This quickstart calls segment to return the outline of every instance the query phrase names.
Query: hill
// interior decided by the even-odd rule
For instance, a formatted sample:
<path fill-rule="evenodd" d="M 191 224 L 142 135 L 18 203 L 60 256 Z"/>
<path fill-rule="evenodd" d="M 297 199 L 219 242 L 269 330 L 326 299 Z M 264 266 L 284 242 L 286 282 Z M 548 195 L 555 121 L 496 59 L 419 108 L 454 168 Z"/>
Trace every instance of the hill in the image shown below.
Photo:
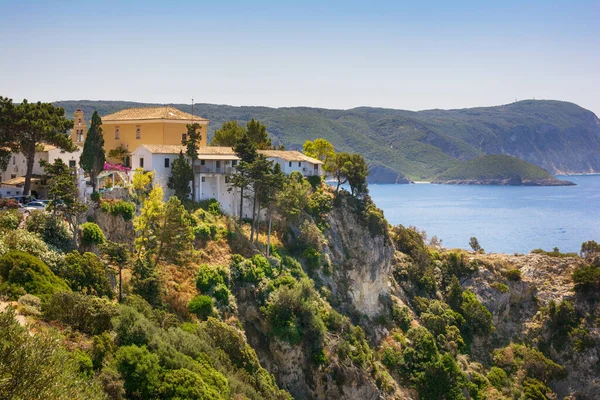
<path fill-rule="evenodd" d="M 542 168 L 512 156 L 504 155 L 485 155 L 480 157 L 464 162 L 444 172 L 437 177 L 434 183 L 467 184 L 521 185 L 547 186 L 570 185 L 574 183 L 557 179 Z"/>
<path fill-rule="evenodd" d="M 303 107 L 281 108 L 255 107 L 239 107 L 209 104 L 194 104 L 194 114 L 210 119 L 209 135 L 224 122 L 233 119 L 244 122 L 253 117 L 266 124 L 271 135 L 280 143 L 291 149 L 299 149 L 305 141 L 321 137 L 331 141 L 338 150 L 361 153 L 389 181 L 402 181 L 402 174 L 414 180 L 428 180 L 457 165 L 461 161 L 469 160 L 485 154 L 506 154 L 521 158 L 554 173 L 583 173 L 600 172 L 600 121 L 595 114 L 572 103 L 553 101 L 528 100 L 500 106 L 452 110 L 429 110 L 416 112 L 390 109 L 363 107 L 346 110 L 337 110 Z M 80 106 L 89 116 L 94 109 L 103 115 L 129 107 L 150 106 L 154 104 L 113 101 L 61 101 L 54 103 L 64 108 L 69 116 Z M 183 111 L 191 112 L 190 104 L 171 104 Z"/>

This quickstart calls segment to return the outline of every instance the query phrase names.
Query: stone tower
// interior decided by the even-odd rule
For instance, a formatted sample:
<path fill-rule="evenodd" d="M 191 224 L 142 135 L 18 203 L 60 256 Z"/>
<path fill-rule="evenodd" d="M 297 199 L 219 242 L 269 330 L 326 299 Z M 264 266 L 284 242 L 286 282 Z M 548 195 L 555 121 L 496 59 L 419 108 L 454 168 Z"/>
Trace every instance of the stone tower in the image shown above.
<path fill-rule="evenodd" d="M 74 143 L 82 146 L 85 140 L 85 136 L 87 131 L 87 127 L 83 111 L 79 107 L 74 113 L 74 127 L 72 131 L 72 139 Z"/>

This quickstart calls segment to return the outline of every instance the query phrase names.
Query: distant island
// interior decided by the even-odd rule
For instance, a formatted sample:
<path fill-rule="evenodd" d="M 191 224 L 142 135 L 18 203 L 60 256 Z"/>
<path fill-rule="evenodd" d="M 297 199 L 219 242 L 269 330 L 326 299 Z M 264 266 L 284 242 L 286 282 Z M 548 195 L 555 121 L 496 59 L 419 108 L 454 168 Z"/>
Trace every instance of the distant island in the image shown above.
<path fill-rule="evenodd" d="M 433 183 L 439 184 L 484 185 L 525 186 L 571 186 L 576 185 L 572 182 L 558 179 L 542 168 L 512 156 L 496 154 L 483 156 L 461 163 L 437 176 Z"/>

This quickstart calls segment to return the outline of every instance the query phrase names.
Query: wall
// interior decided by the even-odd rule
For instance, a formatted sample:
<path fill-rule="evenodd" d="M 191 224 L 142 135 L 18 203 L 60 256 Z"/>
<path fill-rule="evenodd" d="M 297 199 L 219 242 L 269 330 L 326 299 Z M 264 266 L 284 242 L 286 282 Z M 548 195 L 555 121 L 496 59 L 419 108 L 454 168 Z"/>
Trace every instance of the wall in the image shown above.
<path fill-rule="evenodd" d="M 189 121 L 173 122 L 162 122 L 164 121 L 132 123 L 124 121 L 119 123 L 107 122 L 102 125 L 105 142 L 104 146 L 106 153 L 122 145 L 132 153 L 142 144 L 166 144 L 181 145 L 182 134 L 187 132 L 186 126 Z M 208 122 L 201 125 L 202 145 L 206 146 L 206 134 Z M 141 130 L 141 134 L 140 139 L 136 139 L 136 128 L 138 125 Z M 115 128 L 119 126 L 119 140 L 115 139 Z"/>

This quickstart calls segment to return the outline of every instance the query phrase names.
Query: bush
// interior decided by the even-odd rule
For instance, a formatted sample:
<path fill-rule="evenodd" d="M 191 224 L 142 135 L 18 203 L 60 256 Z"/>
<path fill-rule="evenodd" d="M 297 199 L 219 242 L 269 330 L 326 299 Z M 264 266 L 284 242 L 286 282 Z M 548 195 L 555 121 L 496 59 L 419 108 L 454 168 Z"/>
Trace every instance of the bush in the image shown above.
<path fill-rule="evenodd" d="M 91 379 L 81 374 L 81 364 L 74 358 L 72 354 L 60 347 L 56 338 L 46 333 L 36 333 L 30 332 L 16 320 L 13 310 L 9 307 L 8 311 L 0 313 L 0 336 L 1 340 L 0 351 L 0 399 L 79 399 L 96 400 L 105 399 L 105 395 L 97 384 Z"/>
<path fill-rule="evenodd" d="M 498 391 L 502 391 L 503 387 L 507 385 L 508 381 L 508 377 L 506 373 L 503 369 L 493 366 L 487 375 L 487 378 L 491 385 L 495 387 Z"/>
<path fill-rule="evenodd" d="M 56 293 L 50 297 L 48 301 L 42 308 L 45 317 L 50 320 L 55 320 L 70 326 L 75 329 L 88 334 L 96 335 L 113 328 L 111 319 L 118 314 L 118 310 L 115 305 L 108 301 L 94 296 L 88 296 L 78 293 Z"/>
<path fill-rule="evenodd" d="M 127 221 L 132 219 L 135 214 L 136 207 L 134 203 L 122 200 L 113 200 L 103 199 L 100 204 L 100 208 L 103 212 L 108 213 L 114 216 L 120 216 Z"/>
<path fill-rule="evenodd" d="M 395 323 L 405 332 L 409 329 L 412 319 L 409 314 L 408 308 L 403 306 L 393 305 L 392 308 L 392 318 Z"/>
<path fill-rule="evenodd" d="M 105 360 L 112 355 L 115 351 L 117 347 L 114 343 L 111 336 L 108 332 L 104 332 L 99 335 L 95 335 L 93 338 L 92 345 L 91 358 L 94 370 L 98 370 L 102 369 Z"/>
<path fill-rule="evenodd" d="M 5 230 L 14 230 L 18 228 L 20 221 L 19 213 L 15 210 L 7 210 L 5 211 L 0 211 L 0 231 Z"/>
<path fill-rule="evenodd" d="M 21 313 L 26 315 L 41 316 L 41 301 L 39 297 L 29 294 L 21 296 L 18 300 L 19 306 L 19 310 Z"/>
<path fill-rule="evenodd" d="M 600 244 L 592 240 L 582 243 L 580 252 L 582 257 L 589 257 L 597 253 L 600 253 Z"/>
<path fill-rule="evenodd" d="M 38 211 L 34 211 L 27 219 L 25 225 L 26 229 L 30 232 L 37 233 L 47 245 L 53 246 L 62 251 L 68 251 L 72 249 L 73 245 L 73 236 L 65 222 L 47 213 Z"/>
<path fill-rule="evenodd" d="M 219 201 L 213 198 L 212 199 L 208 199 L 199 201 L 198 204 L 202 209 L 206 211 L 215 216 L 221 216 L 222 214 Z"/>
<path fill-rule="evenodd" d="M 506 278 L 512 281 L 520 281 L 522 278 L 521 271 L 518 269 L 512 269 L 505 272 L 505 274 Z"/>
<path fill-rule="evenodd" d="M 155 398 L 160 384 L 160 368 L 158 356 L 149 352 L 145 347 L 138 347 L 133 345 L 119 348 L 116 354 L 115 361 L 116 367 L 124 380 L 124 387 L 128 398 L 144 399 Z"/>
<path fill-rule="evenodd" d="M 81 240 L 82 244 L 90 246 L 91 245 L 99 245 L 105 243 L 105 237 L 101 229 L 97 224 L 91 222 L 87 222 L 82 224 L 80 228 L 82 232 L 81 236 Z"/>
<path fill-rule="evenodd" d="M 111 299 L 113 298 L 113 291 L 109 281 L 107 268 L 100 258 L 93 253 L 89 252 L 81 254 L 77 251 L 73 251 L 65 256 L 65 267 L 63 275 L 73 290 L 102 297 L 106 296 Z"/>
<path fill-rule="evenodd" d="M 199 268 L 196 280 L 196 286 L 199 291 L 203 293 L 209 293 L 216 285 L 224 283 L 223 272 L 219 271 L 218 267 L 212 267 L 206 264 L 201 264 Z"/>
<path fill-rule="evenodd" d="M 222 396 L 217 389 L 210 386 L 203 380 L 200 374 L 191 371 L 187 369 L 178 369 L 176 370 L 168 371 L 165 375 L 164 379 L 158 390 L 159 394 L 163 398 L 210 400 L 224 400 L 227 398 Z"/>
<path fill-rule="evenodd" d="M 101 196 L 99 192 L 95 191 L 93 191 L 90 196 L 90 199 L 95 202 L 99 202 L 101 198 Z"/>
<path fill-rule="evenodd" d="M 28 293 L 40 296 L 46 296 L 57 292 L 70 291 L 68 285 L 54 274 L 43 261 L 38 258 L 20 251 L 13 250 L 0 257 L 0 276 L 5 283 L 17 285 L 23 287 Z"/>
<path fill-rule="evenodd" d="M 210 296 L 202 295 L 198 295 L 192 299 L 188 305 L 188 309 L 190 313 L 195 314 L 198 318 L 202 320 L 206 320 L 213 312 L 213 301 Z"/>
<path fill-rule="evenodd" d="M 576 268 L 572 275 L 574 286 L 575 291 L 579 293 L 590 294 L 588 293 L 597 294 L 598 289 L 600 291 L 600 267 L 592 265 L 584 265 Z"/>
<path fill-rule="evenodd" d="M 54 273 L 60 276 L 64 261 L 63 255 L 50 249 L 46 243 L 36 234 L 22 229 L 18 229 L 8 232 L 3 238 L 4 245 L 2 247 L 27 253 L 40 259 L 49 266 Z"/>
<path fill-rule="evenodd" d="M 12 209 L 14 210 L 18 209 L 18 203 L 16 200 L 12 199 L 0 198 L 0 210 L 4 210 L 8 209 L 8 210 Z"/>
<path fill-rule="evenodd" d="M 495 282 L 490 285 L 490 286 L 495 289 L 501 293 L 508 293 L 509 291 L 509 287 L 506 285 L 502 283 L 498 282 Z"/>

